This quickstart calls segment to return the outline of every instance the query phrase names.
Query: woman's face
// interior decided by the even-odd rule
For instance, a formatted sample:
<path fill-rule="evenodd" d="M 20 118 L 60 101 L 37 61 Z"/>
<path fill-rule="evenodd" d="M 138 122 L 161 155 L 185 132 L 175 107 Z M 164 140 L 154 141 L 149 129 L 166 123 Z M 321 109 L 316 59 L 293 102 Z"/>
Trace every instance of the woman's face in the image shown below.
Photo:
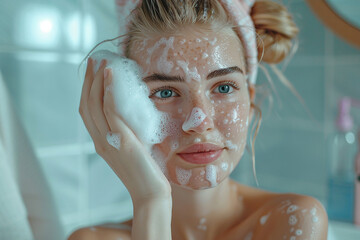
<path fill-rule="evenodd" d="M 219 32 L 205 33 L 195 33 L 191 31 L 185 31 L 179 36 L 164 36 L 134 42 L 131 48 L 131 58 L 137 62 L 143 69 L 143 79 L 146 83 L 150 91 L 150 97 L 156 106 L 158 110 L 168 113 L 171 119 L 169 123 L 173 133 L 161 143 L 153 145 L 153 156 L 170 182 L 192 189 L 204 189 L 216 186 L 228 176 L 239 161 L 244 151 L 249 123 L 250 103 L 248 87 L 246 81 L 244 57 L 239 39 L 231 29 L 226 29 Z M 222 150 L 206 154 L 213 156 L 219 155 L 217 159 L 212 159 L 205 163 L 194 163 L 184 160 L 189 159 L 205 160 L 199 155 L 180 155 L 191 145 L 209 143 L 219 146 Z"/>

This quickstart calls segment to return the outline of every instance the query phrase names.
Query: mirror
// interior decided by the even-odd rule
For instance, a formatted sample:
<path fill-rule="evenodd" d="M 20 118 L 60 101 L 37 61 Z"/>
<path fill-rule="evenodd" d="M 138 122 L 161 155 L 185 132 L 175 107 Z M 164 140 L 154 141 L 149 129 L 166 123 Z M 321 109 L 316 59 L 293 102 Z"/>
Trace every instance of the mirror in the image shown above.
<path fill-rule="evenodd" d="M 360 1 L 346 0 L 307 0 L 307 3 L 320 20 L 337 35 L 349 43 L 359 48 L 360 48 Z"/>

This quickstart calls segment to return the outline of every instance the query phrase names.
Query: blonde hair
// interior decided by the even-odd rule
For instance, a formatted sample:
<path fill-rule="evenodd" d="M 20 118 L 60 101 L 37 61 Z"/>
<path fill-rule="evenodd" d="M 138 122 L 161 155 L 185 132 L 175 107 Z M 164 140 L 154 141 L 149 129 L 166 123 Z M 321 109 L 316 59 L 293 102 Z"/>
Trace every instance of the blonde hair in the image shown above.
<path fill-rule="evenodd" d="M 175 35 L 182 32 L 185 28 L 196 28 L 197 31 L 210 31 L 219 30 L 225 27 L 232 27 L 232 26 L 225 11 L 217 0 L 183 0 L 179 1 L 173 0 L 143 0 L 141 6 L 135 9 L 130 16 L 130 25 L 127 39 L 125 42 L 125 56 L 130 56 L 130 49 L 133 42 L 137 40 L 141 40 L 145 38 L 161 35 Z"/>
<path fill-rule="evenodd" d="M 259 1 L 256 1 L 251 10 L 250 14 L 255 26 L 257 35 L 258 51 L 259 53 L 263 53 L 263 55 L 259 55 L 259 61 L 263 61 L 267 63 L 280 63 L 290 52 L 293 45 L 292 39 L 296 37 L 299 31 L 290 14 L 284 6 L 275 2 L 267 0 L 263 0 Z"/>
<path fill-rule="evenodd" d="M 233 28 L 234 26 L 221 4 L 218 0 L 143 0 L 140 6 L 133 10 L 130 16 L 130 24 L 126 39 L 121 43 L 125 45 L 124 55 L 130 58 L 130 50 L 132 45 L 135 41 L 162 35 L 176 35 L 186 28 L 193 28 L 200 32 L 205 31 L 216 31 L 226 27 Z M 294 22 L 291 15 L 284 6 L 276 2 L 269 0 L 257 0 L 252 7 L 250 14 L 256 28 L 258 51 L 258 59 L 259 63 L 264 62 L 270 64 L 279 63 L 290 53 L 293 46 L 293 40 L 299 31 Z M 258 184 L 255 167 L 255 156 L 254 145 L 262 120 L 262 114 L 260 108 L 252 101 L 250 107 L 256 111 L 256 118 L 257 124 L 253 126 L 254 138 L 250 137 L 252 151 L 253 171 L 256 182 Z M 295 95 L 299 96 L 291 84 L 274 66 L 270 65 L 279 77 L 279 79 L 293 91 Z"/>

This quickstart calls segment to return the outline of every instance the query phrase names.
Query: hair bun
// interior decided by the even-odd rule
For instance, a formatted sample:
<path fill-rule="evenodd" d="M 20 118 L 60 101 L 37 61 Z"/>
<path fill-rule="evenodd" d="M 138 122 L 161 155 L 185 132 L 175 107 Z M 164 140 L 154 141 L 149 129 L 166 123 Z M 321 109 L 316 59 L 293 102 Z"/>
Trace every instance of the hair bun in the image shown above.
<path fill-rule="evenodd" d="M 268 63 L 279 63 L 287 56 L 291 49 L 292 45 L 292 39 L 295 38 L 299 30 L 293 20 L 292 17 L 286 8 L 282 4 L 267 0 L 258 0 L 253 6 L 250 13 L 256 29 L 258 50 L 258 60 L 267 62 Z"/>

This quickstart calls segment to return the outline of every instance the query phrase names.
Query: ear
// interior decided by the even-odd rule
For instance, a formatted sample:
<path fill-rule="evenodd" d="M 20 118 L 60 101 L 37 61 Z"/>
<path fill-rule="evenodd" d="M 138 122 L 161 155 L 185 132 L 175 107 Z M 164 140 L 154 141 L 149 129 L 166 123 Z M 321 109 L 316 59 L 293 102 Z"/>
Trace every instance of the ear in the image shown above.
<path fill-rule="evenodd" d="M 255 85 L 253 84 L 248 84 L 248 88 L 250 100 L 251 103 L 253 103 L 255 98 L 256 93 L 255 89 Z M 254 110 L 251 106 L 250 111 L 249 121 L 251 122 L 254 114 Z"/>

